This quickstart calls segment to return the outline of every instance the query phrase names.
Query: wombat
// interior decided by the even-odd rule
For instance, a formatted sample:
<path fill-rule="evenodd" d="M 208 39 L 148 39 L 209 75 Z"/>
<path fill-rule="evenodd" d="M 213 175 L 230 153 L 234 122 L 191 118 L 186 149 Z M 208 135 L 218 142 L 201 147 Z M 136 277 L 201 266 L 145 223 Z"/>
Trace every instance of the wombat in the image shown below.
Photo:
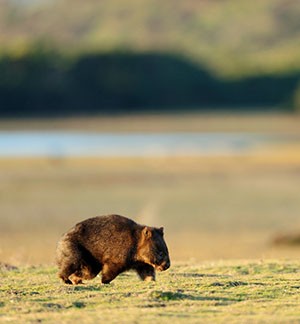
<path fill-rule="evenodd" d="M 59 277 L 67 284 L 78 284 L 85 280 L 92 279 L 97 276 L 100 271 L 102 271 L 102 283 L 108 284 L 121 273 L 127 270 L 132 269 L 136 271 L 142 280 L 152 281 L 155 280 L 155 270 L 164 271 L 170 267 L 170 262 L 168 249 L 163 237 L 163 228 L 157 228 L 140 225 L 128 218 L 118 215 L 107 215 L 87 219 L 77 224 L 69 231 L 63 235 L 57 246 L 57 263 L 59 267 Z"/>

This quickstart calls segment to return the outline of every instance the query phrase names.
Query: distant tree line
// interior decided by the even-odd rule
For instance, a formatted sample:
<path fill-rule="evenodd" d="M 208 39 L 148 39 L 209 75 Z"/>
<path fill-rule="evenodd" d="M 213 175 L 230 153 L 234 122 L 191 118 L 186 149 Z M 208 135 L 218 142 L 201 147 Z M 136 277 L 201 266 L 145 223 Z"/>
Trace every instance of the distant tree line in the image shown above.
<path fill-rule="evenodd" d="M 149 111 L 169 111 L 181 109 L 197 110 L 230 109 L 242 110 L 252 108 L 257 109 L 276 108 L 292 110 L 292 102 L 300 81 L 300 72 L 281 75 L 263 75 L 232 80 L 218 78 L 204 68 L 176 55 L 157 53 L 113 53 L 84 55 L 72 60 L 54 53 L 31 53 L 18 58 L 7 56 L 0 58 L 0 117 L 26 117 L 36 116 L 40 117 L 78 115 L 105 114 L 114 114 Z"/>

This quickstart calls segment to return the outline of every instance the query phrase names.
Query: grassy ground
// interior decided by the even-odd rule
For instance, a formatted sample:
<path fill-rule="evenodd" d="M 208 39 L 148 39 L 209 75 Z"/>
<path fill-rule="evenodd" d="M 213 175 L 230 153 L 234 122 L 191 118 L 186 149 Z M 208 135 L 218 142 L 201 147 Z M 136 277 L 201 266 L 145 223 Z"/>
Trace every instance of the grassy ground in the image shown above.
<path fill-rule="evenodd" d="M 146 283 L 139 281 L 136 275 L 130 272 L 120 275 L 109 285 L 101 285 L 99 277 L 83 285 L 73 287 L 61 284 L 56 275 L 56 270 L 52 267 L 24 267 L 13 270 L 1 269 L 0 304 L 0 322 L 55 323 L 71 323 L 80 321 L 86 323 L 104 322 L 113 323 L 142 323 L 153 322 L 168 323 L 172 322 L 207 323 L 283 323 L 298 322 L 300 318 L 299 271 L 300 262 L 271 261 L 207 262 L 200 265 L 192 264 L 175 264 L 168 272 L 158 273 L 157 283 Z"/>

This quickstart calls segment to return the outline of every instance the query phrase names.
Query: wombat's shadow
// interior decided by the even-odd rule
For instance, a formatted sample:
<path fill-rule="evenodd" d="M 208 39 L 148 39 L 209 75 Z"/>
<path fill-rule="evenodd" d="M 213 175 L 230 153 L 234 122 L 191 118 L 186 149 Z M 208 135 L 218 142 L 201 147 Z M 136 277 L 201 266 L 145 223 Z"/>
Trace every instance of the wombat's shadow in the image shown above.
<path fill-rule="evenodd" d="M 74 286 L 69 286 L 67 285 L 63 286 L 69 290 L 67 291 L 75 291 L 80 292 L 89 291 L 87 292 L 99 291 L 103 290 L 103 288 L 104 286 L 100 284 L 91 285 L 91 284 L 82 283 L 82 284 Z"/>
<path fill-rule="evenodd" d="M 196 295 L 189 293 L 185 293 L 184 290 L 180 289 L 176 291 L 163 291 L 157 290 L 159 291 L 153 291 L 150 295 L 150 299 L 154 302 L 179 301 L 214 301 L 219 305 L 228 305 L 234 303 L 239 302 L 243 299 L 237 298 L 231 298 L 220 296 L 202 296 Z M 153 307 L 153 304 L 149 304 L 151 305 L 145 305 L 141 307 Z"/>
<path fill-rule="evenodd" d="M 139 307 L 145 308 L 150 307 L 166 306 L 165 302 L 177 300 L 178 301 L 215 301 L 216 305 L 223 306 L 229 305 L 243 301 L 239 298 L 231 298 L 219 296 L 202 296 L 194 295 L 190 293 L 186 293 L 182 290 L 179 289 L 178 291 L 154 291 L 154 294 L 150 294 L 152 301 L 151 302 Z M 69 287 L 71 286 L 66 286 L 73 291 L 82 292 L 86 291 L 91 292 L 97 292 L 102 291 L 105 286 L 98 284 L 94 285 L 88 284 L 80 284 L 80 285 Z M 221 279 L 231 277 L 227 275 L 210 274 L 192 273 L 176 273 L 176 276 L 188 278 L 203 278 L 208 277 L 213 278 L 217 278 Z M 130 274 L 122 274 L 122 276 L 130 276 Z M 157 301 L 159 304 L 158 306 Z"/>
<path fill-rule="evenodd" d="M 178 277 L 193 278 L 206 278 L 204 277 L 211 278 L 227 278 L 231 276 L 225 275 L 212 274 L 192 273 L 187 273 L 181 272 L 183 273 L 179 273 L 173 274 Z M 66 287 L 71 289 L 73 291 L 101 291 L 103 287 L 104 286 L 98 283 L 97 282 L 94 286 L 89 283 L 82 283 L 82 284 L 75 286 L 70 286 L 72 287 L 66 286 Z M 133 275 L 130 273 L 123 273 L 119 276 L 122 277 L 130 277 Z M 193 299 L 192 295 L 190 299 Z M 215 300 L 215 297 L 211 299 Z"/>
<path fill-rule="evenodd" d="M 210 278 L 208 277 L 215 278 L 227 278 L 231 276 L 226 275 L 210 274 L 194 273 L 177 273 L 173 275 L 175 275 L 181 277 L 199 278 L 206 278 L 204 277 Z"/>
<path fill-rule="evenodd" d="M 211 296 L 195 296 L 191 294 L 181 294 L 181 297 L 177 299 L 184 300 L 203 301 L 215 301 L 220 303 L 218 304 L 223 304 L 221 303 L 227 304 L 231 303 L 240 302 L 241 300 L 237 298 L 232 298 L 215 296 L 209 297 Z"/>

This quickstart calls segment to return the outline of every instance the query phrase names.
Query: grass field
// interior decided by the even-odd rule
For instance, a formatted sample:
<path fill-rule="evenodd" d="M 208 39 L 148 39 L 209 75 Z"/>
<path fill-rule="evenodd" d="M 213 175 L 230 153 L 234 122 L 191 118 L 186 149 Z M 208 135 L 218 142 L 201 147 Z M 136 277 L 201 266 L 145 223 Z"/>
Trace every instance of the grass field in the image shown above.
<path fill-rule="evenodd" d="M 185 322 L 192 323 L 297 323 L 300 318 L 299 272 L 300 262 L 286 262 L 278 261 L 265 261 L 206 262 L 199 265 L 191 263 L 184 263 L 173 265 L 171 269 L 163 273 L 159 273 L 156 283 L 146 283 L 139 281 L 134 273 L 125 273 L 116 278 L 110 285 L 101 285 L 99 278 L 79 286 L 67 286 L 59 282 L 54 267 L 24 267 L 13 270 L 1 269 L 0 304 L 0 322 L 53 323 L 72 323 L 76 322 L 89 323 L 101 322 L 116 323 L 146 323 L 150 322 L 171 323 Z"/>
<path fill-rule="evenodd" d="M 299 295 L 299 264 L 300 249 L 298 245 L 273 245 L 273 239 L 279 234 L 300 233 L 300 145 L 294 141 L 256 149 L 239 156 L 152 158 L 0 159 L 0 262 L 18 266 L 13 271 L 2 266 L 0 276 L 0 321 L 21 322 L 66 322 L 81 321 L 87 323 L 98 321 L 119 322 L 182 321 L 195 322 L 297 322 L 300 318 Z M 110 213 L 119 213 L 145 224 L 165 227 L 165 235 L 173 265 L 167 272 L 158 274 L 157 283 L 140 283 L 135 274 L 127 273 L 120 276 L 110 286 L 102 286 L 98 278 L 82 286 L 69 288 L 59 282 L 53 262 L 56 244 L 61 234 L 83 218 Z M 298 118 L 274 116 L 212 116 L 172 116 L 135 116 L 131 121 L 127 118 L 37 121 L 1 121 L 0 129 L 57 129 L 130 132 L 139 131 L 211 131 L 232 132 L 244 130 L 248 132 L 293 135 L 299 135 Z"/>

